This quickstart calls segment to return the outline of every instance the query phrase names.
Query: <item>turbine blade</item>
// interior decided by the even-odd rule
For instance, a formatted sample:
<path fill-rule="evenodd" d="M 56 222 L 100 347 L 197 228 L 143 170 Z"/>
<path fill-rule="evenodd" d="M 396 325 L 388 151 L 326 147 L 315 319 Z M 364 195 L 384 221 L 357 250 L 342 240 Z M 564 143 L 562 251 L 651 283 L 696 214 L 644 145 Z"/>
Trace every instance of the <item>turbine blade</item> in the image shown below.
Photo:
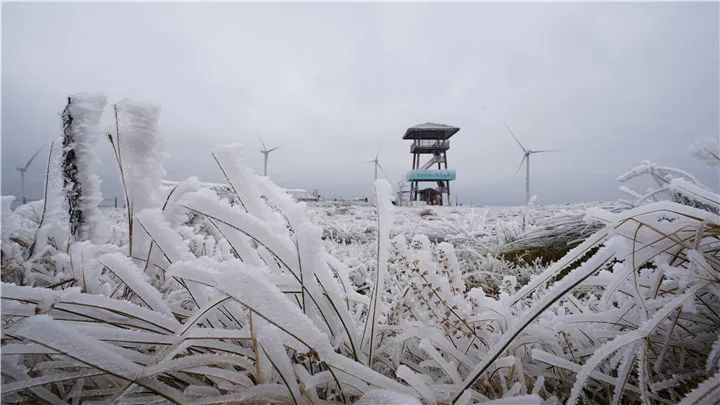
<path fill-rule="evenodd" d="M 270 149 L 269 148 L 268 153 L 276 150 L 280 148 L 281 147 L 275 147 Z"/>
<path fill-rule="evenodd" d="M 526 148 L 522 145 L 509 126 L 505 121 L 504 123 L 505 125 L 508 130 L 512 136 L 524 152 L 527 152 Z"/>
<path fill-rule="evenodd" d="M 25 170 L 27 170 L 27 169 L 31 163 L 39 153 L 44 147 L 40 147 L 33 155 L 30 159 L 26 164 L 24 167 Z"/>
<path fill-rule="evenodd" d="M 514 175 L 518 175 L 517 174 L 525 161 L 528 157 L 527 153 L 526 155 L 524 155 L 521 161 L 514 174 Z"/>
<path fill-rule="evenodd" d="M 557 152 L 557 150 L 533 150 L 529 152 L 531 153 L 535 153 L 550 152 Z"/>
<path fill-rule="evenodd" d="M 263 151 L 264 149 L 266 152 L 267 148 L 266 145 L 264 143 L 263 139 L 258 134 L 258 137 L 263 147 Z"/>

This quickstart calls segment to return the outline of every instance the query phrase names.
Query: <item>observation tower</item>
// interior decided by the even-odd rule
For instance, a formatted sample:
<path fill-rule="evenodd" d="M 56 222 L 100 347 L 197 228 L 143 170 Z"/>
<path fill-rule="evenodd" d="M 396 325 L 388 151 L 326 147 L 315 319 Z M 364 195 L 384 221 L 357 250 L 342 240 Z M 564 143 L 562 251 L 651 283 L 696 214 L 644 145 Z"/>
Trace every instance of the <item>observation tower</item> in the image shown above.
<path fill-rule="evenodd" d="M 456 179 L 456 170 L 448 170 L 447 152 L 450 147 L 449 138 L 458 132 L 460 128 L 447 125 L 430 122 L 408 128 L 402 139 L 413 140 L 409 150 L 413 156 L 412 169 L 406 174 L 405 179 L 410 182 L 410 202 L 423 201 L 430 205 L 439 205 L 450 204 L 450 182 Z M 431 155 L 430 159 L 421 164 L 424 159 L 424 155 Z"/>

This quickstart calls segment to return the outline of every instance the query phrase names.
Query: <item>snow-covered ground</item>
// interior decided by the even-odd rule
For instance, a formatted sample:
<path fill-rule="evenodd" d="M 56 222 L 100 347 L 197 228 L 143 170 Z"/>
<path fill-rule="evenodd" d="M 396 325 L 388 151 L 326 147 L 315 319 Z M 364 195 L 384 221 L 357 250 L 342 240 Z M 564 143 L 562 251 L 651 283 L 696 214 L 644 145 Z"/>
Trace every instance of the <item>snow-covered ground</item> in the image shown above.
<path fill-rule="evenodd" d="M 125 101 L 121 105 L 119 123 L 123 136 L 111 133 L 130 209 L 98 209 L 99 190 L 91 171 L 93 138 L 102 135 L 89 119 L 65 132 L 78 143 L 52 150 L 46 200 L 11 209 L 12 198 L 2 197 L 2 403 L 269 403 L 520 404 L 719 403 L 720 390 L 720 197 L 683 171 L 644 162 L 620 177 L 621 182 L 645 175 L 658 185 L 644 194 L 625 188 L 629 198 L 609 205 L 587 204 L 522 208 L 502 207 L 392 207 L 389 182 L 376 181 L 376 205 L 299 204 L 268 178 L 255 175 L 242 160 L 239 145 L 218 147 L 212 151 L 231 192 L 221 196 L 192 177 L 168 187 L 162 184 L 163 139 L 157 132 L 157 108 Z M 77 103 L 70 113 L 87 117 L 102 107 L 98 97 Z"/>
<path fill-rule="evenodd" d="M 588 208 L 602 205 L 597 203 L 578 203 L 573 204 L 526 207 L 512 207 L 492 206 L 482 207 L 460 206 L 394 207 L 390 235 L 391 239 L 402 234 L 408 241 L 416 235 L 424 235 L 434 243 L 447 242 L 453 245 L 463 274 L 470 275 L 482 268 L 502 250 L 525 233 L 535 230 L 542 230 L 543 226 L 573 218 L 580 220 Z M 308 203 L 308 212 L 311 220 L 323 228 L 323 244 L 329 253 L 357 272 L 373 269 L 377 247 L 377 212 L 374 205 L 333 202 Z M 519 270 L 503 267 L 495 279 L 507 275 L 517 275 Z"/>
<path fill-rule="evenodd" d="M 410 237 L 416 234 L 426 234 L 431 240 L 458 243 L 475 242 L 479 246 L 484 245 L 493 246 L 506 243 L 518 237 L 523 231 L 523 218 L 525 218 L 527 230 L 540 226 L 548 219 L 560 216 L 582 216 L 587 208 L 599 205 L 596 203 L 580 203 L 574 204 L 539 206 L 532 206 L 529 210 L 525 207 L 478 206 L 460 206 L 395 207 L 393 222 L 390 233 L 394 235 L 401 233 Z M 346 203 L 325 202 L 308 204 L 308 210 L 313 221 L 323 227 L 327 238 L 341 242 L 374 240 L 377 226 L 375 207 L 367 204 L 357 205 Z"/>

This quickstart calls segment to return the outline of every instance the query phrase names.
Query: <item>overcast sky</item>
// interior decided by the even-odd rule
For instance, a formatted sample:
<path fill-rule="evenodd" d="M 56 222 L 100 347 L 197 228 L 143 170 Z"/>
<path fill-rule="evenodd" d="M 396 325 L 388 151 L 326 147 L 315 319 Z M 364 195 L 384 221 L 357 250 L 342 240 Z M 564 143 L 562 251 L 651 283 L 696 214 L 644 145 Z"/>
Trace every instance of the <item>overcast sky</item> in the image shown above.
<path fill-rule="evenodd" d="M 526 147 L 559 151 L 532 156 L 532 192 L 543 203 L 618 199 L 616 177 L 643 159 L 687 169 L 712 188 L 718 188 L 718 172 L 693 159 L 687 148 L 697 137 L 719 137 L 718 2 L 699 4 L 373 4 L 2 4 L 2 195 L 19 193 L 18 167 L 35 151 L 61 134 L 60 115 L 67 95 L 82 91 L 103 91 L 112 103 L 126 97 L 161 105 L 160 128 L 169 138 L 168 178 L 175 180 L 194 175 L 211 182 L 222 179 L 208 152 L 213 144 L 237 142 L 247 145 L 246 158 L 259 173 L 263 169 L 258 135 L 281 149 L 270 155 L 270 176 L 281 186 L 319 190 L 326 198 L 362 196 L 371 189 L 373 167 L 368 161 L 380 150 L 380 160 L 393 186 L 412 164 L 408 141 L 400 139 L 407 127 L 429 121 L 459 126 L 448 155 L 449 166 L 458 172 L 452 191 L 463 201 L 479 204 L 521 204 L 524 200 L 524 173 L 513 175 L 523 155 L 502 124 L 506 120 Z M 101 171 L 106 199 L 121 195 L 108 143 L 97 144 L 104 158 Z M 40 198 L 46 157 L 40 157 L 28 172 L 28 197 Z"/>

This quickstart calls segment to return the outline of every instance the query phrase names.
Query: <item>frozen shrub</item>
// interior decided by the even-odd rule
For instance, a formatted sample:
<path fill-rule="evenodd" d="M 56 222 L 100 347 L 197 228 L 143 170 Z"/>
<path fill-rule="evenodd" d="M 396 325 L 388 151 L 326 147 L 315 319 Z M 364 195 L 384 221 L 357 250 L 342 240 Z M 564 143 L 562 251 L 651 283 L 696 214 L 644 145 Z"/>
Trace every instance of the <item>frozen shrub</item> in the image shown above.
<path fill-rule="evenodd" d="M 136 223 L 134 216 L 145 208 L 157 208 L 161 206 L 164 193 L 162 182 L 165 172 L 162 163 L 165 151 L 165 138 L 157 129 L 157 122 L 160 108 L 151 104 L 137 102 L 129 100 L 124 100 L 112 106 L 115 120 L 114 133 L 108 133 L 115 154 L 125 195 L 128 221 L 129 247 L 131 256 L 142 257 L 148 254 L 149 242 L 144 233 L 137 230 Z"/>
<path fill-rule="evenodd" d="M 720 140 L 709 138 L 700 138 L 690 146 L 691 151 L 695 157 L 701 160 L 711 167 L 720 167 Z"/>
<path fill-rule="evenodd" d="M 267 178 L 255 175 L 240 158 L 242 150 L 238 145 L 216 148 L 212 154 L 227 182 L 228 198 L 190 178 L 165 189 L 161 184 L 162 137 L 156 132 L 157 109 L 120 103 L 113 142 L 129 200 L 128 233 L 115 244 L 74 240 L 69 227 L 52 229 L 43 222 L 51 201 L 10 210 L 4 198 L 2 243 L 3 403 L 258 403 L 558 403 L 662 403 L 715 401 L 720 395 L 717 380 L 720 363 L 720 288 L 720 225 L 714 203 L 720 198 L 684 172 L 645 163 L 628 176 L 653 175 L 662 191 L 626 204 L 629 209 L 588 208 L 586 222 L 598 224 L 587 238 L 563 229 L 562 233 L 584 239 L 552 264 L 511 265 L 487 252 L 483 245 L 499 238 L 521 239 L 522 217 L 530 229 L 539 229 L 550 215 L 535 207 L 530 213 L 507 209 L 493 218 L 481 214 L 470 223 L 484 227 L 482 233 L 440 217 L 425 222 L 410 210 L 414 222 L 397 224 L 392 218 L 403 214 L 391 207 L 389 183 L 376 182 L 376 207 L 332 215 L 357 223 L 338 225 L 339 231 L 363 237 L 337 244 L 308 215 L 307 205 L 295 201 Z M 434 243 L 425 234 L 444 234 L 446 242 Z M 482 276 L 493 282 L 476 282 Z"/>
<path fill-rule="evenodd" d="M 657 187 L 644 193 L 639 193 L 626 186 L 621 187 L 621 190 L 633 198 L 632 200 L 621 200 L 626 206 L 634 207 L 660 200 L 670 200 L 685 205 L 693 206 L 698 208 L 720 214 L 720 199 L 717 198 L 717 194 L 706 187 L 688 173 L 678 169 L 660 166 L 650 161 L 643 162 L 618 178 L 622 183 L 645 175 L 656 182 Z"/>

